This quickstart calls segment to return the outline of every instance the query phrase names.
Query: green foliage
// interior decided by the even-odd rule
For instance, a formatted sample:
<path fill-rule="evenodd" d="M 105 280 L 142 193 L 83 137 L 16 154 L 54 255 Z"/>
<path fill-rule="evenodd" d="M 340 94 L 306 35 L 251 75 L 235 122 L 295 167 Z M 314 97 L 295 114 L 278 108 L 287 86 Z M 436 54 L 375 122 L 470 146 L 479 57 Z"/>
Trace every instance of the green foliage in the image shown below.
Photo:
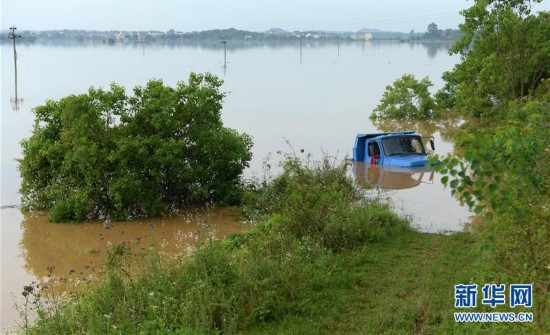
<path fill-rule="evenodd" d="M 511 100 L 526 96 L 532 96 L 543 79 L 550 77 L 550 13 L 542 10 L 536 14 L 531 13 L 531 6 L 542 1 L 526 1 L 484 0 L 477 1 L 469 8 L 461 12 L 465 19 L 464 23 L 459 26 L 466 33 L 452 48 L 451 53 L 462 55 L 462 61 L 451 71 L 444 74 L 446 85 L 438 95 L 438 99 L 448 106 L 452 106 L 466 115 L 480 116 L 489 113 L 494 113 L 494 110 L 506 105 Z"/>
<path fill-rule="evenodd" d="M 435 95 L 439 105 L 479 118 L 467 120 L 455 144 L 462 153 L 461 157 L 448 156 L 437 168 L 444 175 L 442 181 L 478 215 L 475 219 L 475 227 L 480 233 L 479 248 L 489 266 L 479 275 L 484 282 L 518 283 L 533 283 L 535 301 L 533 305 L 536 322 L 533 333 L 549 333 L 550 321 L 547 317 L 550 304 L 550 231 L 548 227 L 550 212 L 548 207 L 550 190 L 550 80 L 550 15 L 548 11 L 533 12 L 531 7 L 541 0 L 479 0 L 463 12 L 466 21 L 459 27 L 466 33 L 450 51 L 463 57 L 451 72 L 444 73 L 445 87 Z"/>
<path fill-rule="evenodd" d="M 370 117 L 374 121 L 378 119 L 424 119 L 436 117 L 436 106 L 434 101 L 429 92 L 428 88 L 434 85 L 426 77 L 419 81 L 411 74 L 406 74 L 394 82 L 392 86 L 387 86 L 379 105 L 374 110 Z"/>
<path fill-rule="evenodd" d="M 482 250 L 487 252 L 495 273 L 487 274 L 489 281 L 505 282 L 509 281 L 532 283 L 535 291 L 537 315 L 545 315 L 550 305 L 550 269 L 548 259 L 550 252 L 550 231 L 548 225 L 550 221 L 550 210 L 547 205 L 550 201 L 550 105 L 547 98 L 550 94 L 549 86 L 545 83 L 538 90 L 536 98 L 540 96 L 542 100 L 534 99 L 510 103 L 504 112 L 507 116 L 506 121 L 494 122 L 491 127 L 484 128 L 474 127 L 465 129 L 456 144 L 465 150 L 463 160 L 456 157 L 447 157 L 437 169 L 445 175 L 441 181 L 450 186 L 453 193 L 457 193 L 476 213 L 482 215 L 484 221 L 479 228 L 482 234 Z M 550 329 L 548 321 L 541 317 L 538 321 L 541 329 Z M 547 86 L 547 90 L 543 92 L 542 88 Z"/>
<path fill-rule="evenodd" d="M 190 74 L 188 85 L 180 81 L 175 88 L 166 86 L 159 80 L 150 80 L 145 87 L 134 87 L 134 96 L 128 96 L 122 87 L 112 84 L 109 90 L 91 88 L 87 94 L 69 96 L 56 101 L 51 100 L 35 108 L 36 120 L 32 136 L 22 142 L 23 154 L 19 167 L 23 181 L 21 192 L 26 209 L 51 209 L 51 220 L 56 221 L 81 221 L 92 218 L 105 217 L 120 220 L 144 216 L 153 216 L 177 206 L 215 201 L 221 204 L 235 204 L 241 197 L 240 176 L 250 160 L 252 142 L 249 136 L 223 127 L 220 113 L 224 94 L 219 89 L 222 83 L 217 77 L 209 74 Z"/>
<path fill-rule="evenodd" d="M 300 239 L 311 238 L 333 251 L 350 250 L 366 243 L 380 240 L 393 232 L 403 229 L 407 226 L 407 222 L 391 212 L 386 206 L 376 202 L 361 200 L 361 192 L 348 175 L 349 162 L 336 163 L 328 157 L 319 162 L 303 161 L 293 156 L 289 156 L 282 162 L 283 172 L 271 181 L 260 184 L 249 185 L 249 192 L 245 202 L 245 213 L 253 218 L 257 216 L 279 214 L 285 218 L 287 231 Z"/>

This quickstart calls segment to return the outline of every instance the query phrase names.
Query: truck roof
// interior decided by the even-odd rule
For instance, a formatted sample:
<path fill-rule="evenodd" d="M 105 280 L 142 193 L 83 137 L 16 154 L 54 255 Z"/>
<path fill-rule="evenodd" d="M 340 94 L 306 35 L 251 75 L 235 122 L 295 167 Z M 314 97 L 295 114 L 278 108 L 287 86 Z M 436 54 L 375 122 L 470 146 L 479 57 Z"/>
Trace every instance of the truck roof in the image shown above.
<path fill-rule="evenodd" d="M 383 133 L 363 134 L 357 134 L 357 139 L 363 139 L 365 140 L 373 138 L 390 137 L 394 136 L 407 135 L 417 135 L 415 131 L 405 131 L 401 132 L 395 132 Z"/>

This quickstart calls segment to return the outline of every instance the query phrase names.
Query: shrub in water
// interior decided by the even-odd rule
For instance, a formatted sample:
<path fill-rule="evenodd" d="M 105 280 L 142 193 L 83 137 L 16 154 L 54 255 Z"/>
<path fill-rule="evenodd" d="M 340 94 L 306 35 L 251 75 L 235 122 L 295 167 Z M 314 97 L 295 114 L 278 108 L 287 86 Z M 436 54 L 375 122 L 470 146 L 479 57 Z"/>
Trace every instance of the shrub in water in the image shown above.
<path fill-rule="evenodd" d="M 79 221 L 101 217 L 124 220 L 142 216 L 155 216 L 176 206 L 196 204 L 211 201 L 221 204 L 234 204 L 239 202 L 242 195 L 240 177 L 251 158 L 252 138 L 223 126 L 221 118 L 222 99 L 226 95 L 219 90 L 222 82 L 215 76 L 208 74 L 191 74 L 188 83 L 179 82 L 175 88 L 166 86 L 159 80 L 150 80 L 145 87 L 135 87 L 133 96 L 126 95 L 125 89 L 115 84 L 107 91 L 91 88 L 87 94 L 69 96 L 56 101 L 48 101 L 34 110 L 36 118 L 32 136 L 22 142 L 23 158 L 18 162 L 22 180 L 22 201 L 26 209 L 51 209 L 51 220 L 56 221 Z"/>

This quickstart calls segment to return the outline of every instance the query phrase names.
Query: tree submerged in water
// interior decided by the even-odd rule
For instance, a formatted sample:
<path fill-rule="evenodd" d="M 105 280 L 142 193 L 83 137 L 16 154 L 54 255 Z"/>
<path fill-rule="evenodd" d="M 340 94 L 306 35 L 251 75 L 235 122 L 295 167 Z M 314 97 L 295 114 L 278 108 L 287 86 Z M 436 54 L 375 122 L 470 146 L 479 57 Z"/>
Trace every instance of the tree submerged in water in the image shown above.
<path fill-rule="evenodd" d="M 222 103 L 225 93 L 219 91 L 222 81 L 212 74 L 192 74 L 187 84 L 179 81 L 175 88 L 165 86 L 161 80 L 150 80 L 145 87 L 135 86 L 132 96 L 128 96 L 124 88 L 112 83 L 109 90 L 90 88 L 87 94 L 71 95 L 56 101 L 50 100 L 34 109 L 36 117 L 32 136 L 22 142 L 23 158 L 19 160 L 19 168 L 22 178 L 21 195 L 26 210 L 51 209 L 50 220 L 58 222 L 105 218 L 121 220 L 158 215 L 176 207 L 213 201 L 219 204 L 234 204 L 240 200 L 241 190 L 240 176 L 250 161 L 252 142 L 250 136 L 224 127 L 221 118 Z"/>
<path fill-rule="evenodd" d="M 412 74 L 405 74 L 399 79 L 398 79 L 391 85 L 386 86 L 385 91 L 379 105 L 374 110 L 370 117 L 372 121 L 388 119 L 404 119 L 408 120 L 425 119 L 433 118 L 437 116 L 436 109 L 436 104 L 430 94 L 429 87 L 433 85 L 427 77 L 419 81 Z"/>

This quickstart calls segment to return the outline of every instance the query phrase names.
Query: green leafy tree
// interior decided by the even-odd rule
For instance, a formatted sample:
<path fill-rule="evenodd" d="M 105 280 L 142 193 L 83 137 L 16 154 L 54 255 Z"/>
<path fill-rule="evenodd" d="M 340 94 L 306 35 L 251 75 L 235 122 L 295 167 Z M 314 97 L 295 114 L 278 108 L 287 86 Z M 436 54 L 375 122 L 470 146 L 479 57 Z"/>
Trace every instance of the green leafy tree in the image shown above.
<path fill-rule="evenodd" d="M 430 94 L 428 88 L 433 85 L 427 77 L 419 81 L 412 74 L 406 74 L 394 82 L 392 86 L 387 86 L 379 104 L 374 110 L 370 117 L 373 121 L 379 119 L 424 119 L 431 118 L 436 116 L 436 106 L 434 101 Z"/>
<path fill-rule="evenodd" d="M 150 80 L 145 87 L 135 87 L 133 96 L 126 95 L 125 89 L 113 83 L 108 91 L 92 88 L 85 94 L 68 96 L 57 101 L 49 101 L 35 108 L 36 120 L 32 136 L 22 142 L 23 154 L 19 167 L 22 177 L 21 192 L 24 206 L 28 209 L 51 209 L 50 216 L 53 221 L 80 221 L 93 218 L 129 219 L 141 216 L 153 216 L 179 206 L 215 201 L 221 204 L 230 204 L 240 201 L 240 175 L 251 159 L 251 137 L 223 127 L 220 114 L 224 95 L 219 89 L 222 83 L 218 78 L 210 74 L 191 74 L 188 83 L 179 82 L 175 88 L 165 86 L 161 80 Z"/>
<path fill-rule="evenodd" d="M 525 96 L 531 96 L 544 78 L 550 78 L 550 13 L 544 10 L 534 15 L 531 9 L 533 5 L 542 1 L 478 0 L 473 6 L 461 12 L 466 21 L 459 26 L 465 33 L 450 50 L 451 54 L 460 54 L 462 61 L 451 71 L 444 74 L 444 78 L 447 83 L 439 97 L 447 105 L 453 106 L 465 114 L 477 116 L 488 113 L 494 113 L 496 109 L 506 105 L 508 101 Z"/>

